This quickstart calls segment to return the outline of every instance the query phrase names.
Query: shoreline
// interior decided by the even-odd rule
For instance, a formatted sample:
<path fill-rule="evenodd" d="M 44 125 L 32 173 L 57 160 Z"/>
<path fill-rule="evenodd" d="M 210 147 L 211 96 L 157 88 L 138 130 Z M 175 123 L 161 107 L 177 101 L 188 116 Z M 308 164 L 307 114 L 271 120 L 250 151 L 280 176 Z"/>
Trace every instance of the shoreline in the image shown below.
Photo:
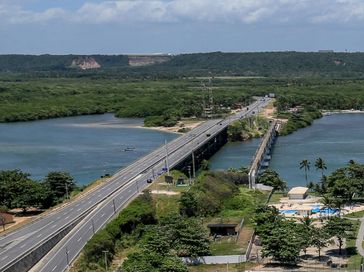
<path fill-rule="evenodd" d="M 363 114 L 364 112 L 363 110 L 334 110 L 332 111 L 322 111 L 322 115 L 325 116 L 329 116 L 333 114 L 347 114 L 347 113 L 351 114 L 355 114 L 355 113 L 359 114 Z"/>
<path fill-rule="evenodd" d="M 182 121 L 183 122 L 179 122 L 176 126 L 170 127 L 164 127 L 160 126 L 154 127 L 147 127 L 143 125 L 136 125 L 128 126 L 132 128 L 146 129 L 170 133 L 177 134 L 181 135 L 186 133 L 184 132 L 179 132 L 177 131 L 183 128 L 189 129 L 189 131 L 197 127 L 206 121 L 202 121 L 190 122 L 187 124 L 186 124 Z M 179 126 L 182 124 L 184 124 L 184 126 Z"/>

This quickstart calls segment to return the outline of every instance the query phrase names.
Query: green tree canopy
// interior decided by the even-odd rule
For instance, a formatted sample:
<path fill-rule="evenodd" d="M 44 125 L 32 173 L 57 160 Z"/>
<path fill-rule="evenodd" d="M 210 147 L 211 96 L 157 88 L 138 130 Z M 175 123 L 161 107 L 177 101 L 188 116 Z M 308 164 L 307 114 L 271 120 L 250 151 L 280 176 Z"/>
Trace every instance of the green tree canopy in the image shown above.
<path fill-rule="evenodd" d="M 271 186 L 276 190 L 285 190 L 286 188 L 286 183 L 282 180 L 277 172 L 273 170 L 269 169 L 267 169 L 259 176 L 258 177 L 257 182 L 266 185 Z"/>

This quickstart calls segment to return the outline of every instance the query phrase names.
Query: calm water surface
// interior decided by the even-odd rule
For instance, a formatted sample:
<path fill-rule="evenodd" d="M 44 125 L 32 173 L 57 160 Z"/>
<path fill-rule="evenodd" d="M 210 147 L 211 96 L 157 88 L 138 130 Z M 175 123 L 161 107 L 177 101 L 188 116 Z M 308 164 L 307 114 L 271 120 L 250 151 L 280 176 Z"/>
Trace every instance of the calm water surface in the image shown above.
<path fill-rule="evenodd" d="M 273 151 L 273 156 L 270 167 L 279 172 L 283 179 L 287 181 L 289 186 L 305 185 L 305 180 L 304 171 L 299 169 L 299 164 L 303 159 L 307 159 L 311 161 L 311 168 L 309 172 L 309 181 L 318 181 L 320 177 L 320 172 L 315 170 L 314 161 L 319 157 L 323 158 L 327 165 L 327 174 L 339 167 L 344 166 L 351 159 L 364 164 L 364 114 L 334 114 L 315 121 L 312 126 L 300 130 L 290 135 L 278 138 Z M 212 158 L 211 166 L 215 169 L 224 169 L 245 165 L 254 154 L 257 143 L 256 141 L 248 141 L 250 142 L 228 144 Z"/>
<path fill-rule="evenodd" d="M 49 171 L 67 171 L 71 173 L 79 184 L 86 184 L 106 173 L 112 174 L 117 170 L 128 165 L 132 162 L 152 151 L 163 144 L 165 140 L 170 141 L 179 135 L 146 129 L 134 128 L 133 126 L 144 124 L 142 119 L 119 119 L 110 114 L 103 115 L 96 115 L 64 118 L 30 122 L 0 124 L 0 170 L 20 169 L 31 174 L 34 179 L 42 179 Z M 134 147 L 135 151 L 124 152 L 125 147 Z"/>

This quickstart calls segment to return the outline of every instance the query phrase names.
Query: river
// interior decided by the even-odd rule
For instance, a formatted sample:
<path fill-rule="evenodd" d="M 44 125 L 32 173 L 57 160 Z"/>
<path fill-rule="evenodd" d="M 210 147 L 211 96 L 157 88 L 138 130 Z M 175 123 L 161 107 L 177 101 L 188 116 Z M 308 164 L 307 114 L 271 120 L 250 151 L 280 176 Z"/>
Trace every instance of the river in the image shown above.
<path fill-rule="evenodd" d="M 308 181 L 319 181 L 321 173 L 314 168 L 315 160 L 319 157 L 323 158 L 327 165 L 327 169 L 325 173 L 327 174 L 340 167 L 346 165 L 348 161 L 352 159 L 357 162 L 364 163 L 364 114 L 359 114 L 351 113 L 349 114 L 333 114 L 314 121 L 312 125 L 306 128 L 301 129 L 290 135 L 278 137 L 273 150 L 270 168 L 276 170 L 287 183 L 289 187 L 306 184 L 304 171 L 299 169 L 299 163 L 304 159 L 308 159 L 311 163 L 310 171 L 308 173 Z M 217 153 L 212 157 L 210 165 L 212 169 L 225 169 L 232 167 L 248 166 L 258 144 L 260 140 L 253 140 L 241 143 L 230 143 L 226 145 Z"/>
<path fill-rule="evenodd" d="M 143 124 L 143 119 L 119 119 L 110 114 L 96 115 L 62 118 L 30 122 L 10 123 L 0 124 L 0 170 L 20 169 L 25 172 L 30 173 L 32 178 L 40 180 L 50 171 L 68 171 L 74 177 L 78 184 L 87 184 L 107 173 L 111 174 L 152 151 L 163 144 L 165 140 L 169 141 L 175 139 L 179 135 L 170 133 L 134 127 Z M 134 147 L 134 151 L 123 151 L 128 147 Z"/>

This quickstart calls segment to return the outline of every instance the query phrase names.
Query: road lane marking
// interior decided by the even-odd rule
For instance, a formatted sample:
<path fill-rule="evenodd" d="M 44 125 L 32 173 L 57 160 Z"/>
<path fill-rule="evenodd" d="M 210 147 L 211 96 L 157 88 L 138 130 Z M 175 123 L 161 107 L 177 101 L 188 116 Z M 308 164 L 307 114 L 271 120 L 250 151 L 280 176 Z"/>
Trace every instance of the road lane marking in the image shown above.
<path fill-rule="evenodd" d="M 37 234 L 37 238 L 41 237 L 43 234 L 42 233 L 38 235 Z"/>
<path fill-rule="evenodd" d="M 77 212 L 81 210 L 81 208 L 80 208 L 76 210 Z"/>
<path fill-rule="evenodd" d="M 0 260 L 2 261 L 8 258 L 7 254 L 6 256 L 5 256 Z"/>
<path fill-rule="evenodd" d="M 67 216 L 67 217 L 64 218 L 67 219 L 71 216 Z"/>
<path fill-rule="evenodd" d="M 101 216 L 102 217 L 106 214 L 104 213 L 102 213 Z"/>
<path fill-rule="evenodd" d="M 76 241 L 79 242 L 80 242 L 82 238 L 82 236 Z"/>
<path fill-rule="evenodd" d="M 24 248 L 26 245 L 26 243 L 24 243 L 24 244 L 20 246 L 20 248 Z"/>
<path fill-rule="evenodd" d="M 50 271 L 54 271 L 57 267 L 57 264 L 56 266 Z"/>

